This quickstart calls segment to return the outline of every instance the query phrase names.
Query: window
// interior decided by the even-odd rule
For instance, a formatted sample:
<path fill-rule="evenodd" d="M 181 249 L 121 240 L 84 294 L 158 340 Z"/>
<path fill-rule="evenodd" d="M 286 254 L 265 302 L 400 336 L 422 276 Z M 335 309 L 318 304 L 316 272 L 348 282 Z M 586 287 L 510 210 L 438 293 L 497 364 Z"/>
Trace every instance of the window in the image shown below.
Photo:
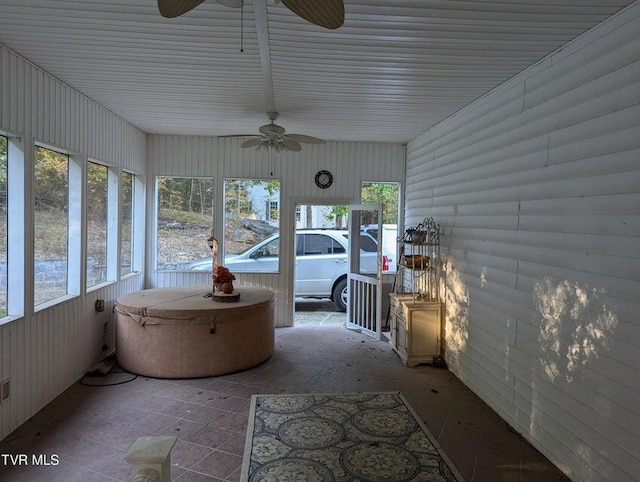
<path fill-rule="evenodd" d="M 397 258 L 397 248 L 399 209 L 399 198 L 400 184 L 393 182 L 363 182 L 361 188 L 361 199 L 363 204 L 378 204 L 382 205 L 382 213 L 383 219 L 381 239 L 383 255 L 387 257 L 388 261 L 389 272 L 395 273 L 398 261 Z M 364 219 L 363 231 L 378 239 L 378 224 L 369 226 Z"/>
<path fill-rule="evenodd" d="M 279 219 L 279 203 L 278 201 L 270 200 L 271 201 L 267 201 L 266 216 L 267 220 L 270 221 L 274 221 Z"/>
<path fill-rule="evenodd" d="M 367 233 L 360 233 L 360 249 L 365 252 L 377 252 L 377 243 L 374 237 L 373 237 Z M 343 234 L 344 237 L 348 239 L 348 234 Z"/>
<path fill-rule="evenodd" d="M 156 181 L 157 201 L 157 270 L 187 270 L 192 262 L 211 257 L 211 253 L 207 241 L 212 229 L 213 219 L 214 180 L 207 178 L 158 177 Z"/>
<path fill-rule="evenodd" d="M 225 210 L 224 256 L 241 253 L 246 251 L 272 234 L 279 231 L 279 212 L 280 182 L 273 180 L 235 179 L 226 179 L 224 184 Z M 277 265 L 273 267 L 265 268 L 269 272 L 277 272 Z M 280 243 L 278 238 L 275 243 Z M 274 250 L 279 253 L 279 248 Z"/>
<path fill-rule="evenodd" d="M 22 141 L 18 138 L 4 135 L 0 132 L 0 320 L 5 317 L 18 317 L 24 315 L 24 296 L 25 274 L 24 266 L 25 256 L 25 236 L 24 215 L 25 211 L 24 196 L 24 153 Z"/>
<path fill-rule="evenodd" d="M 7 304 L 8 286 L 7 282 L 8 268 L 7 258 L 8 250 L 8 194 L 7 190 L 8 168 L 7 162 L 8 158 L 8 138 L 0 135 L 0 318 L 7 314 Z"/>
<path fill-rule="evenodd" d="M 87 165 L 87 240 L 86 283 L 88 288 L 116 278 L 115 263 L 117 239 L 117 227 L 115 221 L 115 214 L 117 210 L 117 175 L 106 166 L 90 161 Z"/>
<path fill-rule="evenodd" d="M 132 173 L 126 172 L 122 172 L 121 189 L 121 218 L 120 222 L 121 234 L 120 269 L 121 275 L 125 275 L 134 271 L 133 266 L 133 254 L 134 208 L 135 182 L 135 177 Z"/>
<path fill-rule="evenodd" d="M 79 165 L 71 160 L 69 155 L 36 145 L 34 151 L 34 302 L 37 306 L 67 295 L 78 294 L 79 290 L 80 236 L 80 202 L 81 170 Z"/>
<path fill-rule="evenodd" d="M 329 236 L 320 234 L 304 234 L 300 255 L 316 255 L 325 254 L 344 253 L 345 251 L 343 247 L 339 243 Z"/>

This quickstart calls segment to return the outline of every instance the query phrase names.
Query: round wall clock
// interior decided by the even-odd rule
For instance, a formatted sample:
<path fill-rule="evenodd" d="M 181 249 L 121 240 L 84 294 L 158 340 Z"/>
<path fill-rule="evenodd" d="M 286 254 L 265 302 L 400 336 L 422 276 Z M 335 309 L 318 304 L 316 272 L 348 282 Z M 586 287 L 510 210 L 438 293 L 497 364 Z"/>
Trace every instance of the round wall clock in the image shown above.
<path fill-rule="evenodd" d="M 315 178 L 315 183 L 320 189 L 325 189 L 331 186 L 333 182 L 333 175 L 327 170 L 321 170 L 316 173 Z"/>

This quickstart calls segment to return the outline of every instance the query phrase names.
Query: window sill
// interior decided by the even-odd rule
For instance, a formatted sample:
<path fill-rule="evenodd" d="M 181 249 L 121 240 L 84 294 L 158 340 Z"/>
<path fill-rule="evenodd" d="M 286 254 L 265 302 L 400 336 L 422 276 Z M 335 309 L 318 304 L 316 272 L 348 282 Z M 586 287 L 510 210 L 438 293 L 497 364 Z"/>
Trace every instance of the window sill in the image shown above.
<path fill-rule="evenodd" d="M 89 293 L 114 284 L 117 282 L 114 280 L 109 280 L 95 285 L 89 286 L 86 288 L 86 292 Z"/>
<path fill-rule="evenodd" d="M 8 324 L 17 320 L 23 319 L 25 317 L 23 316 L 12 316 L 8 315 L 1 318 L 0 319 L 0 327 L 3 325 Z"/>
<path fill-rule="evenodd" d="M 34 306 L 34 313 L 37 313 L 60 304 L 66 301 L 73 299 L 78 298 L 78 295 L 69 295 L 63 296 L 47 302 Z"/>
<path fill-rule="evenodd" d="M 120 276 L 120 280 L 126 280 L 126 279 L 134 277 L 141 274 L 141 272 L 139 271 L 134 271 L 127 273 Z"/>

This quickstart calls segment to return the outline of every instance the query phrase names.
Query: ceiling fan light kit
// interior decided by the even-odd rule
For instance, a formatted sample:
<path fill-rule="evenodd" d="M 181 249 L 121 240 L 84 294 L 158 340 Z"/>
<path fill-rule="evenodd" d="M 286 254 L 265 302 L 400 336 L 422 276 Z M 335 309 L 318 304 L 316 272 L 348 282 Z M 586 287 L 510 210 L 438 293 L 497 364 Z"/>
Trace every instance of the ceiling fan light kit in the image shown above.
<path fill-rule="evenodd" d="M 275 123 L 278 113 L 270 111 L 267 115 L 271 122 L 258 128 L 259 135 L 248 135 L 245 137 L 251 137 L 241 144 L 241 148 L 254 148 L 259 152 L 264 152 L 272 150 L 278 153 L 284 153 L 289 151 L 298 152 L 302 150 L 302 143 L 317 144 L 324 144 L 324 140 L 310 136 L 301 134 L 287 134 L 285 128 Z"/>

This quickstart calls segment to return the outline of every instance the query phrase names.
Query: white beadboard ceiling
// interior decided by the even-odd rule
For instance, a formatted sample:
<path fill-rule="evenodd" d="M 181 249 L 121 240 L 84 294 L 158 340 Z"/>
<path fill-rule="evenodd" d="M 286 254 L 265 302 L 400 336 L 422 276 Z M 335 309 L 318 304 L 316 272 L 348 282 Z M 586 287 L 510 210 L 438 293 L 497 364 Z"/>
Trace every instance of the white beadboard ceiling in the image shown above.
<path fill-rule="evenodd" d="M 345 0 L 346 24 L 337 30 L 325 30 L 301 20 L 281 4 L 265 0 L 247 0 L 243 13 L 209 0 L 180 18 L 165 19 L 158 13 L 156 0 L 0 0 L 0 42 L 148 133 L 202 135 L 252 134 L 267 121 L 266 112 L 274 107 L 280 114 L 278 122 L 290 131 L 335 140 L 387 141 L 398 142 L 408 141 L 632 2 L 628 0 L 504 0 L 500 1 L 414 0 Z"/>

